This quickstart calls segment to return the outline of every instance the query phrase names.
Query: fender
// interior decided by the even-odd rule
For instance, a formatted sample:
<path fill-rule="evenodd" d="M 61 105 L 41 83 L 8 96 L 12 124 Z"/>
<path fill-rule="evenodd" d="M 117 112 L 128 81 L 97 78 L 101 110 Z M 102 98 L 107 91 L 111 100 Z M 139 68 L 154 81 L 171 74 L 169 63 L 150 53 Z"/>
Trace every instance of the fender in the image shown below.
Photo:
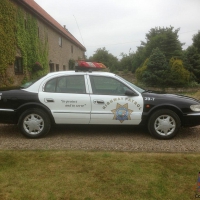
<path fill-rule="evenodd" d="M 142 124 L 146 124 L 150 116 L 156 111 L 160 109 L 162 109 L 166 108 L 171 110 L 177 113 L 180 118 L 181 122 L 182 120 L 183 113 L 180 108 L 172 104 L 166 104 L 152 105 L 152 108 L 150 105 L 150 108 L 146 108 L 147 103 L 146 105 L 145 103 L 144 108 L 142 116 L 142 121 L 140 125 Z"/>
<path fill-rule="evenodd" d="M 20 106 L 16 109 L 17 117 L 17 122 L 19 118 L 22 113 L 26 110 L 30 108 L 39 108 L 45 111 L 49 116 L 51 121 L 55 124 L 55 120 L 49 108 L 46 106 L 40 103 L 36 102 L 31 102 L 24 104 Z"/>

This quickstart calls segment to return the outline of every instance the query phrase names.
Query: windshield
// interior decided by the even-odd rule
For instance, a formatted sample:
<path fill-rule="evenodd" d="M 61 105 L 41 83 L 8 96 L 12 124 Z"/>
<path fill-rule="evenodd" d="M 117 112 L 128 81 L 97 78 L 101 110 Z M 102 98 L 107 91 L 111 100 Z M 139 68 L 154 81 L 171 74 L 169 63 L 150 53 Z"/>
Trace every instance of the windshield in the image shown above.
<path fill-rule="evenodd" d="M 125 82 L 130 86 L 140 93 L 144 92 L 145 90 L 135 85 L 128 81 L 117 75 L 115 76 L 117 77 Z"/>

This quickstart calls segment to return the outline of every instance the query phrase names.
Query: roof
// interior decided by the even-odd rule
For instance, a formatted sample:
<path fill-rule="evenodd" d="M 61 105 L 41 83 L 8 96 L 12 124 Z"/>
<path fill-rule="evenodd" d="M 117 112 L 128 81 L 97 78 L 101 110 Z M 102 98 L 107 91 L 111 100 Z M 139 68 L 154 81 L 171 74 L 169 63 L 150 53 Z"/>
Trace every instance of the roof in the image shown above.
<path fill-rule="evenodd" d="M 43 21 L 49 25 L 58 32 L 64 37 L 71 41 L 73 43 L 80 47 L 82 50 L 86 51 L 86 49 L 71 33 L 62 26 L 52 17 L 42 8 L 33 0 L 17 0 L 17 2 L 24 6 L 34 13 L 37 17 L 41 18 Z"/>

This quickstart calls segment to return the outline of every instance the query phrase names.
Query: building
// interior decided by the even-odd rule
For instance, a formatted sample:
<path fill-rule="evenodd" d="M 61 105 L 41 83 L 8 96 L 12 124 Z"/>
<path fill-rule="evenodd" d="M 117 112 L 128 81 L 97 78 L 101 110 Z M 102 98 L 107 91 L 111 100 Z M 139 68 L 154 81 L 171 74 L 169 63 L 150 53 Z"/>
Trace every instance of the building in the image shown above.
<path fill-rule="evenodd" d="M 69 66 L 70 60 L 76 60 L 85 58 L 85 54 L 86 48 L 67 30 L 65 26 L 62 26 L 54 19 L 42 8 L 33 0 L 10 0 L 14 5 L 20 8 L 27 13 L 36 18 L 38 27 L 38 37 L 42 40 L 47 40 L 48 46 L 48 63 L 49 67 L 48 71 L 50 72 L 54 71 L 69 70 Z M 23 67 L 20 60 L 23 57 L 19 49 L 17 47 L 16 54 L 16 59 L 15 64 L 9 66 L 7 71 L 12 78 L 13 76 L 13 85 L 20 85 L 24 77 Z M 25 27 L 27 22 L 25 15 L 24 17 L 24 21 Z"/>

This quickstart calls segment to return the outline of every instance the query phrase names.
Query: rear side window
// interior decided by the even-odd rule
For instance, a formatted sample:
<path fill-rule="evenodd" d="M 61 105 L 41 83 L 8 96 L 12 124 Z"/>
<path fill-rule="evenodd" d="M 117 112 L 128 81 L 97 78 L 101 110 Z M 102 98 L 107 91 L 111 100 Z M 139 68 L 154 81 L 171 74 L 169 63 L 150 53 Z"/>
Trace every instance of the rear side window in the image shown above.
<path fill-rule="evenodd" d="M 82 75 L 78 75 L 74 76 L 65 76 L 59 77 L 49 80 L 46 84 L 44 88 L 44 92 L 59 93 L 78 93 L 82 94 L 86 93 L 85 83 L 84 76 Z"/>

